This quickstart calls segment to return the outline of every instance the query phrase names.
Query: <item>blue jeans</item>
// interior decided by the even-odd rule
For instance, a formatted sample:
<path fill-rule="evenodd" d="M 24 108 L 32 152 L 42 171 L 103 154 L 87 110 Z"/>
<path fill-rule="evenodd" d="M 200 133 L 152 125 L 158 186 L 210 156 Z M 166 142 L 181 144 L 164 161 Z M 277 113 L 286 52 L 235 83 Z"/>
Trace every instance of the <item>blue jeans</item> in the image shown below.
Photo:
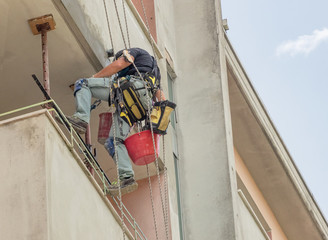
<path fill-rule="evenodd" d="M 88 123 L 89 123 L 90 119 L 90 112 L 91 98 L 101 99 L 99 100 L 107 101 L 110 93 L 110 87 L 113 81 L 113 78 L 87 78 L 82 81 L 80 80 L 77 81 L 76 85 L 79 84 L 78 88 L 75 92 L 76 107 L 76 111 L 73 116 L 77 117 Z M 115 155 L 113 154 L 117 154 L 118 161 L 119 175 L 120 179 L 128 178 L 134 176 L 131 161 L 126 148 L 123 142 L 126 138 L 130 130 L 129 125 L 119 117 L 118 113 L 114 113 L 114 122 L 112 125 L 109 136 L 104 145 L 106 149 L 115 161 Z M 114 138 L 114 125 L 116 130 L 116 136 L 117 140 L 123 140 L 121 141 L 116 141 L 116 153 L 113 150 L 113 145 L 110 140 Z"/>

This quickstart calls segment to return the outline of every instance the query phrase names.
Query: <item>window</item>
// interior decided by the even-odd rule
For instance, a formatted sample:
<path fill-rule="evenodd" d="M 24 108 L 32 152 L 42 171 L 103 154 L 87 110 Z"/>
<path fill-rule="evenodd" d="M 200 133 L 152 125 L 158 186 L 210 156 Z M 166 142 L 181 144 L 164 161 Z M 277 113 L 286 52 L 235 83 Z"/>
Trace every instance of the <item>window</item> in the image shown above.
<path fill-rule="evenodd" d="M 170 122 L 171 120 L 171 125 L 173 129 L 172 140 L 173 153 L 178 157 L 178 148 L 176 130 L 176 126 L 177 122 L 176 117 L 176 109 L 173 113 L 172 111 Z M 174 81 L 170 75 L 171 74 L 167 74 L 168 90 L 168 95 L 169 93 L 168 99 L 173 102 L 175 102 L 174 93 Z"/>
<path fill-rule="evenodd" d="M 180 239 L 184 239 L 183 236 L 183 230 L 182 226 L 183 226 L 181 207 L 180 194 L 179 173 L 179 158 L 178 149 L 177 134 L 176 132 L 177 128 L 176 109 L 171 115 L 171 120 L 170 118 L 172 129 L 172 145 L 174 162 L 175 172 L 176 185 L 177 197 L 178 211 L 179 219 L 179 223 Z M 174 80 L 169 73 L 167 73 L 168 91 L 168 100 L 169 100 L 176 103 L 174 95 Z"/>

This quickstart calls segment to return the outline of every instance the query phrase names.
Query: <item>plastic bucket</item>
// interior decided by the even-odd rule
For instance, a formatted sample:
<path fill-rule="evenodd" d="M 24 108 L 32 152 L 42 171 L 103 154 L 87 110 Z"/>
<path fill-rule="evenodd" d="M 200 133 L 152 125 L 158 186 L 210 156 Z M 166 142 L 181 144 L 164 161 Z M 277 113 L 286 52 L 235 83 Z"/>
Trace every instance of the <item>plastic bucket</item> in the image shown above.
<path fill-rule="evenodd" d="M 132 161 L 137 165 L 145 165 L 155 161 L 155 157 L 153 144 L 151 132 L 150 130 L 146 130 L 136 134 L 132 135 L 125 140 L 125 145 L 127 149 L 129 155 Z M 157 158 L 158 157 L 159 151 L 159 145 L 160 135 L 154 133 L 154 137 L 156 149 Z"/>
<path fill-rule="evenodd" d="M 102 144 L 104 144 L 106 140 L 109 136 L 109 134 L 112 124 L 112 113 L 108 112 L 103 113 L 99 114 L 99 119 L 98 136 L 98 142 Z"/>

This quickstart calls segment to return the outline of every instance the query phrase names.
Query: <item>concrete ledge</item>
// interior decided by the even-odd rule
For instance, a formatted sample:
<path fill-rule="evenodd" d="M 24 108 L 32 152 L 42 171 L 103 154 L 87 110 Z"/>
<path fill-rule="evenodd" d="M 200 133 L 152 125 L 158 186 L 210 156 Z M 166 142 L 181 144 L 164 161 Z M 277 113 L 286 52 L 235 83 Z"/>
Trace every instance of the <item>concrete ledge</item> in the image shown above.
<path fill-rule="evenodd" d="M 11 231 L 11 221 L 6 221 L 7 217 L 0 219 L 2 223 L 7 222 L 2 226 L 8 226 L 3 236 L 12 236 L 7 239 L 18 239 L 18 236 L 29 236 L 28 232 L 34 230 L 25 221 L 31 218 L 40 219 L 36 216 L 46 217 L 48 222 L 44 230 L 49 233 L 49 237 L 57 239 L 66 239 L 73 234 L 84 236 L 88 239 L 91 239 L 86 236 L 99 236 L 103 240 L 102 234 L 119 239 L 123 236 L 120 224 L 120 218 L 112 205 L 104 194 L 97 183 L 91 175 L 76 152 L 67 144 L 69 142 L 52 117 L 50 113 L 46 110 L 41 110 L 5 120 L 0 122 L 0 132 L 2 132 L 3 140 L 1 145 L 5 146 L 4 140 L 9 144 L 16 142 L 11 148 L 3 148 L 0 152 L 1 159 L 7 159 L 1 163 L 6 166 L 7 162 L 10 166 L 2 168 L 7 172 L 9 168 L 14 171 L 23 179 L 31 179 L 25 174 L 34 172 L 35 182 L 32 178 L 24 188 L 28 191 L 6 191 L 10 194 L 0 197 L 1 206 L 5 206 L 8 211 L 10 207 L 6 203 L 11 196 L 16 197 L 17 193 L 23 197 L 21 201 L 23 205 L 17 204 L 13 207 L 19 209 L 22 205 L 22 210 L 15 215 L 13 219 L 17 219 L 18 215 L 22 215 L 27 216 L 20 219 L 15 226 L 15 229 L 19 228 L 19 223 L 28 226 L 26 230 L 19 233 L 15 233 Z M 34 198 L 30 201 L 32 205 L 44 202 L 44 211 L 40 211 L 38 215 L 28 209 L 24 208 L 26 195 Z M 2 180 L 3 184 L 2 188 L 15 184 L 17 178 L 7 178 L 7 181 Z M 15 159 L 19 159 L 27 161 L 27 165 L 23 165 L 21 169 L 14 167 L 20 165 L 17 161 L 11 162 Z M 30 189 L 37 188 L 40 194 L 35 196 L 31 194 Z M 125 228 L 126 235 L 129 239 L 133 239 L 132 234 Z M 13 152 L 10 149 L 14 146 L 20 146 L 19 151 Z M 32 239 L 49 239 L 39 231 L 42 237 L 35 237 Z M 40 181 L 38 175 L 44 173 L 45 179 Z M 110 215 L 100 208 L 106 208 L 111 212 Z M 82 178 L 80 168 L 84 174 L 87 178 Z M 102 200 L 94 195 L 96 191 Z M 116 224 L 110 224 L 112 217 Z M 38 182 L 44 187 L 38 188 Z M 89 227 L 81 228 L 85 223 Z M 91 223 L 89 219 L 94 219 L 95 221 Z M 69 221 L 73 219 L 78 219 L 78 221 Z M 77 161 L 71 161 L 73 157 Z M 7 174 L 1 174 L 3 178 Z M 101 211 L 102 216 L 98 215 Z M 105 226 L 106 221 L 109 225 Z M 62 144 L 60 139 L 64 140 Z M 86 232 L 80 232 L 82 229 Z M 34 158 L 30 158 L 33 154 Z"/>

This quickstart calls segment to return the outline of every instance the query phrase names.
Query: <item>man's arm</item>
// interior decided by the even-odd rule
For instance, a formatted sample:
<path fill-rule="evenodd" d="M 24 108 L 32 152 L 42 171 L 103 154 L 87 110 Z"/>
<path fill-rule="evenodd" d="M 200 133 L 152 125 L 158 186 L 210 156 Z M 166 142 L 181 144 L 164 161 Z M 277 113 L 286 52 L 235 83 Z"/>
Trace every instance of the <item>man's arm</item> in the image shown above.
<path fill-rule="evenodd" d="M 102 70 L 92 76 L 96 78 L 109 77 L 114 74 L 122 70 L 130 65 L 131 65 L 131 63 L 127 61 L 126 61 L 124 57 L 120 57 L 115 61 L 111 63 L 111 64 L 104 68 Z M 133 58 L 135 57 L 131 56 L 133 60 L 135 59 Z"/>

